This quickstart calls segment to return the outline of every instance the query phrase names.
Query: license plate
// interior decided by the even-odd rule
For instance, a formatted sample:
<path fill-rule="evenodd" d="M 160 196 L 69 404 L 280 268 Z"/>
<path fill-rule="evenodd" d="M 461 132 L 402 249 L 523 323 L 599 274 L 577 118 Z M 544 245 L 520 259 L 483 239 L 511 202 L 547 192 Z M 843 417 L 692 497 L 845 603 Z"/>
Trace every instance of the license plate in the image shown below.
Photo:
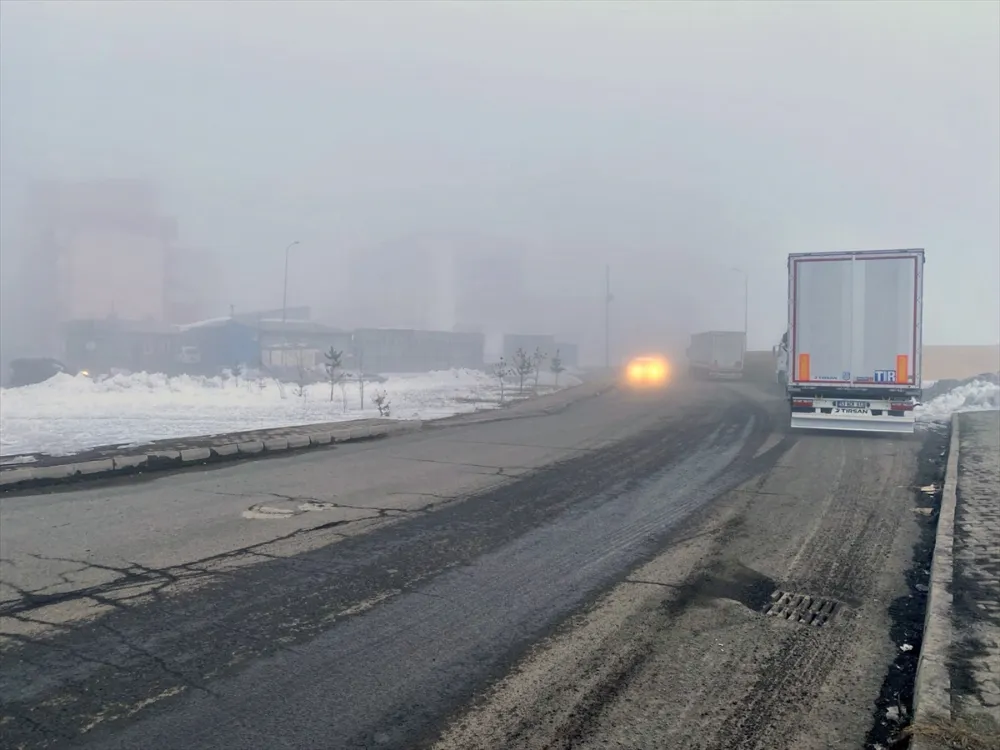
<path fill-rule="evenodd" d="M 855 409 L 868 410 L 870 406 L 869 402 L 863 401 L 835 401 L 834 406 L 839 409 Z"/>

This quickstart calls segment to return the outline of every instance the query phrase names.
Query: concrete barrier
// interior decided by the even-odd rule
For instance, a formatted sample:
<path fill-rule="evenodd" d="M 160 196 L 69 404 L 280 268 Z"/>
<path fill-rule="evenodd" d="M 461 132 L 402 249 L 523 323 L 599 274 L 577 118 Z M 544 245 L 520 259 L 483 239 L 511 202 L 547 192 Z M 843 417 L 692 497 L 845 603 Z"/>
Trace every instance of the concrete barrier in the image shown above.
<path fill-rule="evenodd" d="M 74 464 L 62 464 L 62 465 L 35 467 L 33 468 L 34 474 L 33 479 L 44 481 L 59 481 L 71 476 L 75 473 Z M 4 472 L 0 472 L 1 477 Z"/>
<path fill-rule="evenodd" d="M 14 468 L 0 473 L 0 487 L 31 481 L 35 478 L 35 469 L 30 468 Z"/>
<path fill-rule="evenodd" d="M 113 457 L 114 469 L 120 471 L 137 468 L 145 465 L 149 459 L 148 455 L 143 454 L 141 455 L 123 455 Z"/>
<path fill-rule="evenodd" d="M 73 473 L 83 475 L 91 475 L 109 472 L 114 470 L 114 463 L 112 458 L 107 459 L 83 462 L 71 465 L 74 469 Z"/>
<path fill-rule="evenodd" d="M 168 450 L 166 451 L 157 451 L 149 453 L 148 457 L 150 461 L 160 459 L 166 461 L 176 461 L 180 460 L 180 450 Z"/>

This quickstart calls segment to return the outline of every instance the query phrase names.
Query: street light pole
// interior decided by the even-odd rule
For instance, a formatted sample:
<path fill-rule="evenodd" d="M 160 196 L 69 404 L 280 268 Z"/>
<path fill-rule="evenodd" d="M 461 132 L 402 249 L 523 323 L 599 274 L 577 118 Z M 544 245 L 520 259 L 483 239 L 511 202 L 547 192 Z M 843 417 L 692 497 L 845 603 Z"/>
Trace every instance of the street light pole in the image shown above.
<path fill-rule="evenodd" d="M 284 276 L 282 310 L 282 331 L 284 335 L 286 325 L 287 313 L 287 293 L 288 281 L 289 261 L 290 249 L 294 246 L 299 244 L 298 240 L 292 242 L 286 247 L 285 254 Z"/>
<path fill-rule="evenodd" d="M 748 297 L 749 275 L 747 272 L 739 268 L 734 268 L 733 270 L 744 275 L 744 316 L 743 329 L 745 338 L 747 337 L 748 331 Z"/>
<path fill-rule="evenodd" d="M 287 330 L 287 294 L 288 282 L 289 260 L 290 251 L 292 247 L 299 244 L 299 240 L 295 240 L 286 247 L 285 254 L 284 277 L 282 307 L 281 344 L 281 364 L 283 368 L 286 364 L 286 360 L 288 347 Z"/>
<path fill-rule="evenodd" d="M 610 266 L 606 265 L 606 270 L 605 309 L 605 366 L 608 371 L 611 367 L 610 362 L 610 305 L 613 300 L 613 296 L 611 292 L 610 275 Z"/>

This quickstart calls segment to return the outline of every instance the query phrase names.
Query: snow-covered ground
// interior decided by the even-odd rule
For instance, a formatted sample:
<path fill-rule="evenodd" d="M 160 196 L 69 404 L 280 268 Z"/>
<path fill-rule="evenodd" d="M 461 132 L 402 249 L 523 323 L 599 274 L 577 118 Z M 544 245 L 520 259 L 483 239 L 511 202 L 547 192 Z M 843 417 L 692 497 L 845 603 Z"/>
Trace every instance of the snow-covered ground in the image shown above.
<path fill-rule="evenodd" d="M 1000 409 L 1000 385 L 996 376 L 981 376 L 964 382 L 943 384 L 932 382 L 923 384 L 927 401 L 915 410 L 917 420 L 921 422 L 945 422 L 956 412 Z"/>
<path fill-rule="evenodd" d="M 31 453 L 65 455 L 101 445 L 146 443 L 155 440 L 380 416 L 371 399 L 377 390 L 386 392 L 392 418 L 434 419 L 498 404 L 497 378 L 482 372 L 464 369 L 430 373 L 387 375 L 384 383 L 365 382 L 365 408 L 361 407 L 357 382 L 335 389 L 332 403 L 329 384 L 306 385 L 302 396 L 296 384 L 278 384 L 273 380 L 190 377 L 140 373 L 93 380 L 85 376 L 59 375 L 41 384 L 0 390 L 0 456 Z M 581 381 L 565 372 L 559 377 L 560 388 L 577 384 Z M 539 386 L 553 386 L 553 374 L 541 373 Z"/>
<path fill-rule="evenodd" d="M 387 393 L 392 418 L 434 419 L 498 404 L 498 383 L 493 376 L 474 370 L 453 370 L 437 373 L 388 375 L 385 383 L 366 382 L 365 409 L 361 408 L 359 391 L 356 382 L 335 390 L 332 403 L 329 384 L 308 385 L 300 396 L 296 385 L 286 383 L 280 386 L 273 380 L 220 378 L 176 377 L 144 373 L 114 376 L 96 381 L 84 376 L 60 375 L 41 384 L 19 388 L 0 389 L 0 455 L 12 460 L 15 454 L 40 453 L 63 456 L 101 445 L 146 443 L 155 440 L 379 416 L 371 398 L 377 390 Z M 995 377 L 987 376 L 962 382 L 924 382 L 926 403 L 917 409 L 918 421 L 929 424 L 945 422 L 956 411 L 1000 409 L 1000 388 Z M 565 372 L 560 379 L 560 386 L 576 385 L 580 381 Z M 553 375 L 544 372 L 539 385 L 552 387 Z"/>

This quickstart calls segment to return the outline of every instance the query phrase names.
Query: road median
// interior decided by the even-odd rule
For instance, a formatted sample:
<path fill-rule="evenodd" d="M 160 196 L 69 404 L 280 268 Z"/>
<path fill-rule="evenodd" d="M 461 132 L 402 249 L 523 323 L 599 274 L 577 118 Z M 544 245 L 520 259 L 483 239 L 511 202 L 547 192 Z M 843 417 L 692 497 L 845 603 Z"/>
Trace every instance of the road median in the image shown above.
<path fill-rule="evenodd" d="M 10 464 L 0 469 L 0 492 L 113 476 L 147 473 L 249 458 L 258 458 L 277 453 L 329 446 L 335 444 L 380 438 L 421 429 L 423 423 L 419 420 L 364 419 L 355 421 L 314 424 L 156 441 L 140 446 L 106 446 L 67 456 L 38 456 L 29 464 Z"/>
<path fill-rule="evenodd" d="M 117 445 L 97 447 L 67 456 L 32 455 L 22 462 L 13 461 L 0 467 L 0 493 L 66 484 L 81 481 L 151 473 L 307 450 L 388 437 L 434 427 L 455 426 L 554 413 L 581 399 L 601 395 L 609 386 L 606 382 L 590 382 L 531 398 L 516 399 L 499 408 L 459 414 L 434 420 L 364 419 L 271 428 L 241 432 L 176 438 L 129 446 Z"/>

